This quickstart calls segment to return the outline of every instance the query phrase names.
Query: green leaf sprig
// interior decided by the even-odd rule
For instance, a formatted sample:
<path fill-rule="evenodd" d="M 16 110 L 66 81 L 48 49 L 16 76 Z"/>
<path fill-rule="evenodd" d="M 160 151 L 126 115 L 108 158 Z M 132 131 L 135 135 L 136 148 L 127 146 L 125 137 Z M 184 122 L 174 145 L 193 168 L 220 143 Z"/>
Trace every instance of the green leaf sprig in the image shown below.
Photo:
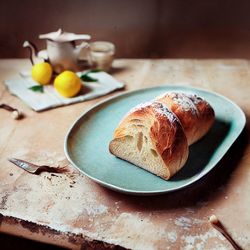
<path fill-rule="evenodd" d="M 86 82 L 96 82 L 99 80 L 95 78 L 94 78 L 90 76 L 89 77 L 89 73 L 96 73 L 101 71 L 103 70 L 97 69 L 93 69 L 88 71 L 87 72 L 80 76 L 81 80 L 82 80 Z"/>
<path fill-rule="evenodd" d="M 35 85 L 28 88 L 28 89 L 33 91 L 36 92 L 44 93 L 44 86 L 40 85 Z"/>

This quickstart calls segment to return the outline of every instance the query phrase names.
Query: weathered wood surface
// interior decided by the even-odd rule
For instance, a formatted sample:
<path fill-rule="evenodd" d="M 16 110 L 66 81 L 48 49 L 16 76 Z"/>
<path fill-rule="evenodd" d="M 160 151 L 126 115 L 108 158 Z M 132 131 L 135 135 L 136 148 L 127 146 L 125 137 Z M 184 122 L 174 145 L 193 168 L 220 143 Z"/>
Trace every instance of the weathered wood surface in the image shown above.
<path fill-rule="evenodd" d="M 231 249 L 229 243 L 207 223 L 210 214 L 216 214 L 239 245 L 245 249 L 250 249 L 250 168 L 249 124 L 250 110 L 250 61 L 242 60 L 120 60 L 115 61 L 113 75 L 118 79 L 126 83 L 127 91 L 162 84 L 179 84 L 200 87 L 217 92 L 235 101 L 244 111 L 247 117 L 247 126 L 243 133 L 215 170 L 198 183 L 187 189 L 170 194 L 152 197 L 136 197 L 120 194 L 106 189 L 74 171 L 67 161 L 63 151 L 64 136 L 71 125 L 82 112 L 105 97 L 90 101 L 39 113 L 32 111 L 19 99 L 9 94 L 4 85 L 0 83 L 0 103 L 7 103 L 22 110 L 26 115 L 25 119 L 19 121 L 13 120 L 8 112 L 0 109 L 0 231 L 76 249 L 91 247 L 98 249 L 120 247 L 135 249 Z M 38 176 L 29 174 L 14 166 L 6 160 L 11 156 L 16 157 L 40 164 L 67 166 L 71 173 L 54 175 L 49 173 L 43 173 Z M 0 60 L 0 80 L 17 77 L 19 71 L 30 68 L 28 60 Z"/>

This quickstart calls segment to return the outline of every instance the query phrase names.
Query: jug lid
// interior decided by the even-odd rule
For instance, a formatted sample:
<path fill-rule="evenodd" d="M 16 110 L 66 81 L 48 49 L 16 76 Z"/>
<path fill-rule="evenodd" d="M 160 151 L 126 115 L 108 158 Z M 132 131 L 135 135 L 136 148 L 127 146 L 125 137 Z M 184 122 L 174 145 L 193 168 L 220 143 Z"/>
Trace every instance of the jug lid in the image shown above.
<path fill-rule="evenodd" d="M 92 37 L 90 35 L 86 34 L 77 34 L 73 33 L 65 32 L 61 29 L 60 29 L 55 32 L 51 32 L 46 34 L 40 34 L 39 37 L 41 39 L 48 39 L 57 42 L 69 42 L 77 40 L 88 40 Z"/>

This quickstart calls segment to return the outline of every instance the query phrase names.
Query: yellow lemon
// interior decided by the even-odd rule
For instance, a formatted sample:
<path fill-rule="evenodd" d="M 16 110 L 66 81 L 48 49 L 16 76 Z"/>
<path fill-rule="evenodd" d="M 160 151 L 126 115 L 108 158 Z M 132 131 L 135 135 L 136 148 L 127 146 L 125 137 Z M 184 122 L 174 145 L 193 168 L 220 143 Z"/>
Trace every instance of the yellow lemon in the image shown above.
<path fill-rule="evenodd" d="M 70 71 L 64 71 L 55 78 L 54 85 L 55 88 L 59 94 L 65 97 L 72 97 L 76 95 L 80 90 L 82 86 L 82 84 L 81 80 L 74 72 Z"/>
<path fill-rule="evenodd" d="M 49 84 L 51 79 L 52 75 L 53 72 L 52 67 L 49 63 L 45 62 L 35 64 L 32 68 L 32 76 L 33 80 L 37 81 L 39 84 L 44 85 Z"/>

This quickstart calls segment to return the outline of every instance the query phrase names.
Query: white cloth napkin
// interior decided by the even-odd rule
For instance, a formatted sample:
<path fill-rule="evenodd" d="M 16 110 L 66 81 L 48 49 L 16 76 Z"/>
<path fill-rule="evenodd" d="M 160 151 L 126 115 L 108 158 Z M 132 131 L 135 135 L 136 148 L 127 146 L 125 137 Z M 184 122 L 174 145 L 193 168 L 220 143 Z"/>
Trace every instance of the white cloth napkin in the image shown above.
<path fill-rule="evenodd" d="M 76 97 L 70 98 L 65 98 L 59 95 L 56 91 L 52 85 L 48 85 L 44 86 L 44 93 L 34 92 L 28 88 L 38 84 L 34 81 L 33 81 L 30 75 L 24 72 L 20 74 L 21 78 L 17 79 L 3 81 L 11 93 L 17 96 L 33 109 L 36 111 L 42 111 L 48 109 L 54 108 L 60 106 L 66 105 L 96 98 L 107 94 L 115 90 L 123 88 L 124 84 L 118 81 L 113 77 L 106 72 L 102 72 L 88 73 L 88 77 L 89 76 L 98 80 L 97 82 L 84 82 L 82 90 Z M 76 73 L 80 76 L 82 73 Z"/>

